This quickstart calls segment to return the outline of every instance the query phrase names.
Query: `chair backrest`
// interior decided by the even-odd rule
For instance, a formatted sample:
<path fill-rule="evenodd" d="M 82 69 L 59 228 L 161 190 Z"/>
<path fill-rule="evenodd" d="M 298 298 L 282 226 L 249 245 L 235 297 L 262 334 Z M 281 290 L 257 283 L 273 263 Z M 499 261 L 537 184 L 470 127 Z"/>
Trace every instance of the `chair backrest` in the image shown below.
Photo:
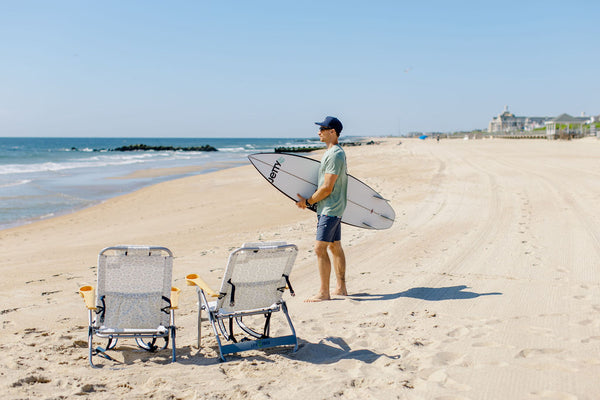
<path fill-rule="evenodd" d="M 282 242 L 264 242 L 262 243 L 246 243 L 243 247 L 236 250 L 230 254 L 220 291 L 220 297 L 217 303 L 217 309 L 227 313 L 232 312 L 261 309 L 269 307 L 282 300 L 283 291 L 287 284 L 286 279 L 290 274 L 298 251 L 295 245 Z"/>
<path fill-rule="evenodd" d="M 114 329 L 156 329 L 161 326 L 168 326 L 170 317 L 168 307 L 170 303 L 173 257 L 172 253 L 168 248 L 153 246 L 117 246 L 104 249 L 100 252 L 98 261 L 97 304 L 104 310 L 99 319 L 98 325 Z"/>

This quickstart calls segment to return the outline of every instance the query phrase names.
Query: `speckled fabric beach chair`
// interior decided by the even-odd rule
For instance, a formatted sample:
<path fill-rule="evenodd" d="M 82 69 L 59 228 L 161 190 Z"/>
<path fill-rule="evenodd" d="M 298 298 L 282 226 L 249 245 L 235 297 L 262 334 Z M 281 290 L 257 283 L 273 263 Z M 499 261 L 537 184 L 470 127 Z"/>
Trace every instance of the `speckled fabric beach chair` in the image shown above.
<path fill-rule="evenodd" d="M 174 311 L 178 304 L 179 289 L 171 287 L 173 255 L 169 248 L 153 246 L 116 246 L 103 249 L 99 254 L 97 276 L 97 290 L 92 286 L 82 286 L 79 292 L 84 299 L 88 312 L 89 325 L 88 332 L 89 362 L 94 367 L 93 356 L 98 355 L 114 361 L 105 351 L 114 349 L 119 338 L 133 338 L 139 347 L 149 351 L 157 351 L 156 340 L 160 338 L 165 342 L 161 350 L 167 348 L 170 337 L 172 349 L 172 362 L 176 360 Z M 109 340 L 106 348 L 93 347 L 93 335 Z"/>
<path fill-rule="evenodd" d="M 201 333 L 201 318 L 202 310 L 206 310 L 217 340 L 221 359 L 225 362 L 225 355 L 255 349 L 262 349 L 278 346 L 293 345 L 296 352 L 298 345 L 297 337 L 284 300 L 281 298 L 286 287 L 294 295 L 289 279 L 290 273 L 297 254 L 297 246 L 283 242 L 265 242 L 263 243 L 247 243 L 230 254 L 219 293 L 214 292 L 197 274 L 191 274 L 186 277 L 188 285 L 196 286 L 199 298 L 198 325 L 198 347 L 200 347 Z M 291 335 L 274 337 L 270 337 L 270 325 L 272 313 L 283 311 L 291 330 Z M 242 319 L 253 319 L 263 314 L 262 333 L 248 326 Z M 238 338 L 233 332 L 234 320 L 246 337 Z M 223 345 L 220 336 L 230 343 Z M 216 301 L 208 302 L 209 297 L 217 298 Z"/>

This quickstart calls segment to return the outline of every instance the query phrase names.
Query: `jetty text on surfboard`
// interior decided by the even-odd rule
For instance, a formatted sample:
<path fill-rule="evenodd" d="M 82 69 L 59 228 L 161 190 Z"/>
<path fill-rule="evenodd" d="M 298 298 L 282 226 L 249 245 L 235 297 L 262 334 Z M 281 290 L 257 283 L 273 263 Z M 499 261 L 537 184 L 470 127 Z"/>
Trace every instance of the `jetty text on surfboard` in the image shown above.
<path fill-rule="evenodd" d="M 277 159 L 275 163 L 273 166 L 270 174 L 268 178 L 268 180 L 272 183 L 274 183 L 275 178 L 277 177 L 277 173 L 278 173 L 281 166 L 281 163 Z"/>

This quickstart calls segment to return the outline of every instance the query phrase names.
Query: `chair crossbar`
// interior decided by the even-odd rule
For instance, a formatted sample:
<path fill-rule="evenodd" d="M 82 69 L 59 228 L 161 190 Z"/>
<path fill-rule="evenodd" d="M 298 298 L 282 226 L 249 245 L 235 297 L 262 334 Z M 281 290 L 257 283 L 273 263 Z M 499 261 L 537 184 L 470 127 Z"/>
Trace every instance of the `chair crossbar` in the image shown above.
<path fill-rule="evenodd" d="M 286 336 L 272 337 L 262 339 L 243 341 L 236 343 L 227 344 L 221 346 L 221 352 L 223 355 L 252 350 L 264 349 L 274 347 L 290 345 L 297 346 L 297 339 L 295 335 L 290 335 Z"/>
<path fill-rule="evenodd" d="M 136 336 L 142 335 L 159 336 L 163 336 L 168 335 L 168 328 L 160 327 L 163 329 L 103 329 L 99 329 L 95 330 L 97 336 L 102 336 L 100 335 L 113 336 L 123 336 L 127 335 Z"/>
<path fill-rule="evenodd" d="M 252 310 L 246 311 L 248 312 L 243 311 L 229 312 L 218 312 L 212 309 L 211 311 L 218 315 L 218 318 L 226 319 L 230 317 L 242 317 L 254 315 L 259 315 L 271 312 L 276 312 L 280 311 L 280 304 L 275 304 L 270 307 Z"/>

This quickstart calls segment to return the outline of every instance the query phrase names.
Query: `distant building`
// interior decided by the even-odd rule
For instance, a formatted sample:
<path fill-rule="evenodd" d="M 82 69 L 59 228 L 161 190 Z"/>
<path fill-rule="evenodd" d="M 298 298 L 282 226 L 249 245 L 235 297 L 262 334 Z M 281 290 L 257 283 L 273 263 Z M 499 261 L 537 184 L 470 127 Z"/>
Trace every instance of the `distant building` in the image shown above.
<path fill-rule="evenodd" d="M 534 117 L 516 116 L 512 113 L 508 111 L 508 106 L 505 106 L 504 112 L 493 118 L 490 122 L 488 128 L 488 133 L 509 133 L 527 131 L 532 131 L 535 129 L 545 127 L 545 122 L 551 120 L 551 117 Z"/>

